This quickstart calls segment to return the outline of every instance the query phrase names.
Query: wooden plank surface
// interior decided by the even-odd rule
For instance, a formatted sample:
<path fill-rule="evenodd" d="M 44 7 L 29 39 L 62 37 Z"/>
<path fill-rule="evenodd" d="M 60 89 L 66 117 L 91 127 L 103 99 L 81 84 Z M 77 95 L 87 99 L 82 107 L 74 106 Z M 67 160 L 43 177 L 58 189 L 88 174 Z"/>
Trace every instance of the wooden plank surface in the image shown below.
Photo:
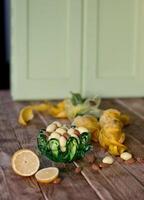
<path fill-rule="evenodd" d="M 99 170 L 98 173 L 93 172 L 89 166 L 84 167 L 82 173 L 88 182 L 97 193 L 98 194 L 100 198 L 107 199 L 126 199 L 124 200 L 131 198 L 139 199 L 143 199 L 142 193 L 144 196 L 144 188 L 142 184 L 143 182 L 143 170 L 144 166 L 140 165 L 142 164 L 137 163 L 135 168 L 137 169 L 138 174 L 139 174 L 137 178 L 131 175 L 133 171 L 135 164 L 134 164 L 132 169 L 131 170 L 131 166 L 124 165 L 124 168 L 121 163 L 121 165 L 116 161 L 112 166 L 107 169 L 103 170 Z M 107 100 L 102 102 L 102 108 L 109 108 L 113 107 L 121 110 L 125 112 L 127 112 L 126 110 L 122 110 L 122 109 L 119 104 L 115 103 L 114 104 L 112 100 Z M 96 157 L 101 158 L 99 157 L 104 157 L 104 154 L 101 153 L 100 149 L 96 144 L 94 149 Z M 41 116 L 41 118 L 45 125 L 49 123 L 49 117 L 45 115 L 43 115 L 43 120 Z M 142 156 L 143 152 L 141 148 L 138 155 L 137 154 L 137 152 L 138 147 L 134 140 L 134 145 L 136 145 L 136 148 L 134 154 L 136 154 L 137 156 Z M 84 161 L 80 161 L 82 162 L 75 163 L 79 166 L 83 166 L 85 165 Z M 133 189 L 137 192 L 132 193 Z M 129 126 L 130 129 L 134 127 Z M 128 138 L 131 143 L 131 138 L 130 140 L 128 136 Z M 130 149 L 133 148 L 132 144 Z M 133 144 L 133 139 L 132 142 Z"/>
<path fill-rule="evenodd" d="M 6 178 L 3 170 L 0 166 L 0 194 L 2 194 L 4 195 L 1 195 L 1 199 L 4 200 L 10 199 L 11 198 L 8 187 L 6 180 Z"/>
<path fill-rule="evenodd" d="M 60 169 L 60 173 L 63 181 L 58 185 L 50 184 L 48 185 L 38 184 L 34 177 L 26 178 L 22 178 L 14 174 L 10 165 L 10 159 L 12 154 L 19 148 L 27 148 L 31 149 L 37 153 L 36 144 L 36 137 L 39 129 L 44 127 L 49 123 L 55 119 L 44 114 L 36 114 L 35 118 L 31 121 L 27 127 L 22 127 L 17 123 L 18 113 L 21 108 L 25 105 L 27 105 L 34 102 L 12 102 L 9 92 L 0 92 L 0 200 L 23 199 L 47 199 L 53 200 L 62 199 L 67 200 L 80 199 L 89 200 L 93 199 L 110 200 L 126 200 L 130 199 L 133 200 L 135 199 L 144 200 L 144 164 L 139 163 L 137 162 L 131 165 L 126 165 L 128 164 L 118 162 L 116 157 L 113 166 L 96 171 L 92 170 L 91 164 L 87 163 L 85 159 L 72 163 L 62 167 L 60 164 L 56 164 L 40 156 L 41 168 L 49 166 L 58 166 Z M 144 104 L 144 99 L 104 99 L 101 106 L 103 109 L 110 108 L 116 108 L 124 112 L 129 114 L 133 121 L 131 125 L 125 128 L 126 136 L 126 144 L 135 157 L 139 156 L 144 158 L 144 109 L 142 108 Z M 102 159 L 107 153 L 95 143 L 93 153 L 97 159 Z M 82 166 L 83 168 L 81 174 L 74 174 L 75 166 Z M 69 123 L 65 120 L 62 120 L 63 123 Z"/>
<path fill-rule="evenodd" d="M 99 198 L 95 192 L 89 185 L 81 174 L 75 174 L 74 172 L 75 168 L 73 164 L 71 164 L 66 166 L 66 172 L 61 172 L 61 175 L 63 180 L 61 184 L 59 185 L 55 185 L 51 184 L 47 186 L 48 185 L 39 184 L 39 186 L 45 199 L 53 199 L 55 200 L 59 198 L 68 199 L 72 200 L 75 199 L 85 199 L 83 200 L 91 199 L 89 200 L 95 199 L 99 199 Z M 32 151 L 36 151 L 36 137 L 38 132 L 40 128 L 45 127 L 39 118 L 34 119 L 28 127 L 21 127 L 17 122 L 17 111 L 25 105 L 26 104 L 22 102 L 20 103 L 16 103 L 16 104 L 11 101 L 7 101 L 7 104 L 3 103 L 3 109 L 5 109 L 5 114 L 9 120 L 14 131 L 18 141 L 23 148 L 28 148 L 34 150 Z M 46 167 L 54 165 L 57 166 L 57 165 L 43 158 L 40 159 L 41 163 L 41 167 Z"/>
<path fill-rule="evenodd" d="M 138 103 L 140 99 L 131 99 L 121 99 L 121 104 L 120 102 L 117 98 L 116 100 L 104 100 L 103 103 L 102 107 L 106 108 L 110 108 L 111 107 L 116 108 L 125 113 L 129 114 L 129 115 L 132 120 L 131 125 L 125 128 L 126 135 L 126 139 L 125 144 L 127 145 L 129 150 L 135 157 L 139 157 L 144 158 L 144 141 L 143 143 L 144 135 L 144 130 L 143 119 L 138 117 L 136 114 L 137 111 L 130 105 L 130 101 L 131 103 L 132 101 L 135 105 L 137 101 Z M 120 165 L 129 171 L 134 177 L 144 185 L 144 165 L 137 163 L 132 164 L 134 165 L 129 166 L 122 164 Z M 123 103 L 126 102 L 128 103 L 127 106 Z M 144 104 L 144 101 L 143 102 Z"/>
<path fill-rule="evenodd" d="M 33 178 L 23 178 L 13 173 L 11 166 L 11 157 L 14 152 L 19 149 L 22 148 L 19 142 L 18 141 L 13 128 L 12 127 L 10 122 L 10 118 L 7 116 L 7 112 L 6 107 L 9 111 L 9 113 L 13 112 L 13 111 L 10 107 L 9 108 L 7 103 L 3 105 L 4 97 L 3 100 L 1 98 L 0 105 L 0 167 L 2 168 L 3 176 L 6 179 L 2 183 L 6 185 L 7 196 L 2 191 L 0 194 L 0 198 L 1 200 L 5 199 L 9 200 L 13 199 L 17 200 L 22 199 L 20 200 L 31 199 L 36 199 L 43 200 L 44 198 L 38 185 L 35 179 Z M 0 182 L 1 182 L 2 176 L 0 178 Z M 1 187 L 5 187 L 2 184 L 1 185 Z"/>

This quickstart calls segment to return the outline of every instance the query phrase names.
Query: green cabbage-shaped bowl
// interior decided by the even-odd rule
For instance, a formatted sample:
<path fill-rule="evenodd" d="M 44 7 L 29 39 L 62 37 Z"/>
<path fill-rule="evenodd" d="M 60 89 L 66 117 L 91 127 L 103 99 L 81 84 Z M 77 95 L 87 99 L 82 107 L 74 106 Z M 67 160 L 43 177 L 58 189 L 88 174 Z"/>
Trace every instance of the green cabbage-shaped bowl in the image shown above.
<path fill-rule="evenodd" d="M 78 139 L 74 137 L 70 136 L 67 141 L 66 144 L 66 151 L 64 152 L 61 151 L 60 146 L 59 140 L 53 138 L 49 140 L 47 140 L 47 136 L 45 135 L 46 131 L 45 129 L 41 129 L 37 137 L 37 145 L 39 150 L 41 154 L 45 156 L 49 159 L 56 162 L 62 162 L 64 163 L 71 162 L 73 161 L 84 157 L 86 152 L 90 150 L 91 148 L 90 141 L 91 137 L 90 133 L 86 132 L 82 133 Z"/>

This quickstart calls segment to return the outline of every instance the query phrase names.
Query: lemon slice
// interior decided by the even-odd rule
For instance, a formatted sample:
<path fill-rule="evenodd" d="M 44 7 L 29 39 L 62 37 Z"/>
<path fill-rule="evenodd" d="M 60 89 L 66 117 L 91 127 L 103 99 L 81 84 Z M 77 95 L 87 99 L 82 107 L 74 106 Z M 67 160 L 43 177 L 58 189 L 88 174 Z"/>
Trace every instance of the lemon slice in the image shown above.
<path fill-rule="evenodd" d="M 47 167 L 49 168 L 45 168 L 38 171 L 35 175 L 36 178 L 38 182 L 43 183 L 49 183 L 53 181 L 57 178 L 59 173 L 59 169 L 55 167 Z"/>
<path fill-rule="evenodd" d="M 12 157 L 12 167 L 15 173 L 22 176 L 31 176 L 35 174 L 39 168 L 40 164 L 39 158 L 38 157 L 33 151 L 26 149 L 23 149 L 16 151 Z"/>

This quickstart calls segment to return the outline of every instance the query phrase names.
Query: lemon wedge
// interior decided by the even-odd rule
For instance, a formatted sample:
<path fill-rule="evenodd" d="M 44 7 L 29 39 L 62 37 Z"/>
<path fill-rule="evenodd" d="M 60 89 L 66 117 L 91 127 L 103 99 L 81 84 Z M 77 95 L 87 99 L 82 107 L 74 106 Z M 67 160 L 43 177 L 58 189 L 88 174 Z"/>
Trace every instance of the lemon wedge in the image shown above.
<path fill-rule="evenodd" d="M 48 183 L 52 182 L 58 177 L 59 173 L 59 169 L 55 167 L 47 167 L 49 168 L 45 168 L 38 171 L 35 175 L 36 178 L 38 182 L 43 183 Z"/>

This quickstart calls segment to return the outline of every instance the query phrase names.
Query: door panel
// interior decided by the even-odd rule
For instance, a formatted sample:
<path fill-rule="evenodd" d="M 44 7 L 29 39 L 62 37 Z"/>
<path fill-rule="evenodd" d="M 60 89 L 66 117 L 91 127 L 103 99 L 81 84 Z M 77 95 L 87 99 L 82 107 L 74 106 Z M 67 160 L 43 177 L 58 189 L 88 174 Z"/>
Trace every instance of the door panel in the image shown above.
<path fill-rule="evenodd" d="M 70 1 L 65 0 L 59 1 L 50 1 L 43 0 L 40 5 L 40 1 L 32 0 L 28 1 L 29 13 L 29 58 L 30 56 L 29 63 L 29 77 L 33 79 L 46 79 L 61 78 L 61 79 L 65 78 L 69 78 L 70 74 L 70 66 L 68 63 L 68 58 L 71 55 L 66 53 L 69 52 L 70 45 L 69 36 L 69 23 Z"/>
<path fill-rule="evenodd" d="M 32 99 L 55 98 L 62 98 L 68 95 L 69 91 L 75 91 L 80 92 L 81 82 L 81 77 L 80 73 L 81 67 L 81 22 L 82 24 L 81 13 L 82 5 L 81 0 L 13 0 L 12 3 L 12 95 L 14 99 Z"/>
<path fill-rule="evenodd" d="M 144 27 L 142 24 L 142 17 L 144 17 L 144 2 L 139 0 L 84 0 L 84 41 L 83 62 L 84 66 L 83 75 L 83 95 L 93 95 L 95 94 L 106 97 L 117 96 L 139 96 L 144 95 L 144 56 L 142 55 L 144 51 Z"/>

